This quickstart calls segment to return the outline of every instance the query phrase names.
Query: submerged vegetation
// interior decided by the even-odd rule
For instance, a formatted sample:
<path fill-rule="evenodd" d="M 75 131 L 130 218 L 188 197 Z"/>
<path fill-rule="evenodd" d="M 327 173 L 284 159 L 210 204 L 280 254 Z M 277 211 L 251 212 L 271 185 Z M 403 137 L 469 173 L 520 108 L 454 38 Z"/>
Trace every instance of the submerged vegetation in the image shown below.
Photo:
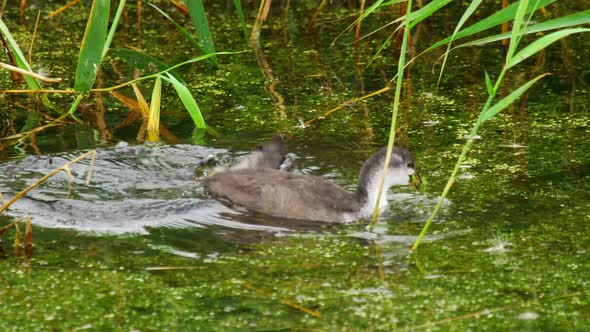
<path fill-rule="evenodd" d="M 223 141 L 243 150 L 250 143 L 242 137 L 264 136 L 279 130 L 293 139 L 296 150 L 316 144 L 324 160 L 348 159 L 326 149 L 321 142 L 354 137 L 355 150 L 370 150 L 388 138 L 390 151 L 394 144 L 414 145 L 419 168 L 430 169 L 428 194 L 434 198 L 395 208 L 394 222 L 377 222 L 378 208 L 368 226 L 306 232 L 300 235 L 252 241 L 243 234 L 221 229 L 219 224 L 194 222 L 196 227 L 146 227 L 145 234 L 126 237 L 91 235 L 40 227 L 34 235 L 49 244 L 37 247 L 33 259 L 31 220 L 22 241 L 19 227 L 7 216 L 0 235 L 13 228 L 15 249 L 25 243 L 25 261 L 15 252 L 16 264 L 0 276 L 6 286 L 0 293 L 5 302 L 0 326 L 26 329 L 148 329 L 165 328 L 213 330 L 236 329 L 416 330 L 425 329 L 584 329 L 590 326 L 588 286 L 585 276 L 590 270 L 587 248 L 589 208 L 578 204 L 588 198 L 588 152 L 567 153 L 566 171 L 551 168 L 561 154 L 535 141 L 538 137 L 588 147 L 579 131 L 588 130 L 588 117 L 543 115 L 543 101 L 527 107 L 531 90 L 549 91 L 547 81 L 556 86 L 565 74 L 582 76 L 571 79 L 570 105 L 588 105 L 575 99 L 588 97 L 588 67 L 576 62 L 588 55 L 590 11 L 583 1 L 518 0 L 493 8 L 479 0 L 463 3 L 449 0 L 405 1 L 250 1 L 205 2 L 94 0 L 90 6 L 78 2 L 22 3 L 21 9 L 4 5 L 0 28 L 6 53 L 3 61 L 2 98 L 12 107 L 0 109 L 0 155 L 3 159 L 113 145 L 114 141 L 184 143 L 224 147 Z M 91 182 L 72 181 L 93 168 L 92 160 L 72 171 L 72 163 L 97 152 L 93 150 L 76 158 L 68 154 L 64 166 L 56 164 L 36 183 L 22 170 L 23 180 L 0 175 L 0 213 L 51 176 L 63 171 L 76 197 L 92 191 Z M 139 185 L 121 192 L 150 199 L 172 193 L 145 194 L 154 188 Z M 183 189 L 186 184 L 157 160 L 158 173 Z M 109 189 L 96 187 L 91 200 L 108 201 Z M 557 102 L 559 90 L 534 94 L 541 100 Z M 530 128 L 530 143 L 520 140 L 518 126 Z M 577 181 L 571 198 L 560 177 Z M 509 120 L 500 114 L 517 101 L 521 103 Z M 448 196 L 456 183 L 461 183 L 450 212 Z M 523 157 L 528 144 L 545 156 Z M 528 205 L 531 201 L 547 209 L 545 216 Z M 87 22 L 83 31 L 67 31 L 82 21 Z M 481 155 L 499 148 L 515 153 Z M 560 221 L 531 222 L 548 215 Z M 32 308 L 20 319 L 19 306 Z M 427 235 L 434 220 L 442 225 Z M 561 60 L 566 69 L 548 65 Z M 551 51 L 561 47 L 562 60 Z M 25 157 L 21 165 L 36 165 Z M 19 163 L 1 170 L 20 169 Z M 121 167 L 114 162 L 103 169 Z M 573 206 L 563 206 L 569 197 Z"/>

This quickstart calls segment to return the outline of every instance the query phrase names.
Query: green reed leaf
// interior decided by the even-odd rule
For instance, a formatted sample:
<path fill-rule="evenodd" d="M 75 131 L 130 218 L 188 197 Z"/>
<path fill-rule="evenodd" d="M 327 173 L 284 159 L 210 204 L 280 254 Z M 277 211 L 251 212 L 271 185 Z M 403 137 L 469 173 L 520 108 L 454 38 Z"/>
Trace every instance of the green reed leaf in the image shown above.
<path fill-rule="evenodd" d="M 590 9 L 577 13 L 535 24 L 527 27 L 521 30 L 521 35 L 538 33 L 558 29 L 571 27 L 590 23 Z M 455 48 L 473 46 L 479 46 L 505 39 L 509 38 L 511 36 L 511 32 L 499 34 L 479 39 L 459 45 Z"/>
<path fill-rule="evenodd" d="M 111 44 L 123 11 L 126 3 L 126 0 L 120 0 L 119 3 L 117 10 L 113 19 L 113 21 L 106 40 L 105 43 L 102 55 L 103 60 L 107 53 Z"/>
<path fill-rule="evenodd" d="M 509 60 L 506 65 L 506 69 L 510 69 L 524 60 L 535 54 L 542 49 L 546 48 L 546 47 L 560 39 L 575 33 L 590 32 L 590 28 L 573 28 L 557 31 L 542 37 L 533 42 L 520 51 Z"/>
<path fill-rule="evenodd" d="M 247 27 L 240 0 L 234 0 L 234 5 L 236 9 L 236 12 L 239 18 L 240 22 L 243 32 L 245 40 L 248 40 L 248 31 Z"/>
<path fill-rule="evenodd" d="M 512 26 L 512 31 L 511 37 L 509 41 L 509 46 L 506 55 L 507 62 L 510 62 L 522 37 L 520 34 L 520 30 L 522 29 L 524 17 L 526 15 L 529 2 L 528 0 L 520 0 L 516 12 Z"/>
<path fill-rule="evenodd" d="M 91 9 L 85 32 L 83 38 L 78 59 L 75 78 L 74 90 L 79 93 L 86 93 L 92 88 L 102 61 L 106 38 L 109 18 L 110 4 L 110 0 L 94 0 Z"/>
<path fill-rule="evenodd" d="M 429 47 L 423 52 L 427 52 L 442 45 L 449 43 L 452 40 L 457 40 L 474 34 L 497 26 L 503 23 L 513 20 L 520 3 L 521 1 L 514 3 L 490 16 L 458 32 L 454 37 L 448 37 L 437 42 Z M 529 13 L 537 9 L 549 5 L 557 0 L 541 0 L 528 6 L 525 13 Z"/>
<path fill-rule="evenodd" d="M 486 72 L 488 71 L 484 71 L 485 75 L 485 81 L 487 89 L 489 96 L 493 96 L 494 94 L 494 88 L 488 73 Z"/>
<path fill-rule="evenodd" d="M 189 90 L 186 86 L 182 84 L 173 76 L 168 73 L 166 73 L 168 77 L 167 78 L 163 77 L 163 78 L 172 84 L 176 90 L 179 97 L 183 103 L 185 107 L 191 116 L 197 127 L 202 129 L 207 128 L 203 117 L 195 99 L 193 97 Z"/>
<path fill-rule="evenodd" d="M 482 113 L 480 117 L 480 121 L 483 122 L 489 120 L 516 100 L 534 84 L 539 80 L 548 74 L 543 74 L 536 77 L 523 85 L 514 91 L 494 105 L 487 110 Z"/>

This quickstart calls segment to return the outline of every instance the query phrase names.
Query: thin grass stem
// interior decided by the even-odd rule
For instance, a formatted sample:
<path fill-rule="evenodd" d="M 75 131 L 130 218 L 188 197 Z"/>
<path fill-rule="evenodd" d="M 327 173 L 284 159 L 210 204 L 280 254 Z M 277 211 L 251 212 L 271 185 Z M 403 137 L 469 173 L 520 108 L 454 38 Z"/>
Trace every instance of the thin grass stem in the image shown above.
<path fill-rule="evenodd" d="M 404 34 L 398 64 L 398 76 L 394 100 L 392 104 L 393 109 L 392 114 L 389 137 L 387 152 L 385 160 L 384 168 L 379 187 L 379 191 L 371 220 L 368 229 L 372 230 L 379 214 L 379 207 L 381 195 L 383 191 L 385 178 L 387 173 L 395 140 L 397 113 L 398 113 L 405 66 L 405 58 L 407 47 L 410 31 L 410 20 L 406 20 Z M 412 0 L 408 0 L 407 4 L 406 17 L 409 17 L 411 13 Z"/>

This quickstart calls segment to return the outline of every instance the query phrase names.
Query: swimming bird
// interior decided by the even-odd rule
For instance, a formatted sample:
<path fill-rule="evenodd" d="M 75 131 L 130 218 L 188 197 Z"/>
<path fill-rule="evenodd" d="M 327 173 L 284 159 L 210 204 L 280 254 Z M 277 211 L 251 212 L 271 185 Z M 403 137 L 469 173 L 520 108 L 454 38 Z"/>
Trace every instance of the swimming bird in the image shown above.
<path fill-rule="evenodd" d="M 205 192 L 222 201 L 254 211 L 278 217 L 340 223 L 349 223 L 371 215 L 377 200 L 380 182 L 383 171 L 387 149 L 384 147 L 372 155 L 364 164 L 360 172 L 356 192 L 349 192 L 321 177 L 287 172 L 268 168 L 243 168 L 215 173 L 203 181 Z M 414 160 L 407 149 L 395 146 L 393 150 L 379 205 L 380 210 L 387 206 L 386 193 L 390 187 L 410 184 L 412 178 L 419 182 L 419 177 L 414 166 Z"/>

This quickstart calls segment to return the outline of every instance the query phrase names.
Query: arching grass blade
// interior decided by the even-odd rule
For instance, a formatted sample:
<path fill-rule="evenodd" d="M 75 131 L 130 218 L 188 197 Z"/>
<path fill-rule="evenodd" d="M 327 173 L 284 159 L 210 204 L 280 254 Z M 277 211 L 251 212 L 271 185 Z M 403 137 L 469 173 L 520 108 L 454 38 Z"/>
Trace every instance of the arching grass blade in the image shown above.
<path fill-rule="evenodd" d="M 511 68 L 533 55 L 539 51 L 545 48 L 549 45 L 560 39 L 572 34 L 584 32 L 590 32 L 590 28 L 572 28 L 570 29 L 566 29 L 551 33 L 538 39 L 530 44 L 513 56 L 510 60 L 506 65 L 507 69 Z"/>
<path fill-rule="evenodd" d="M 171 75 L 167 73 L 168 78 L 164 77 L 162 78 L 164 79 L 172 84 L 176 90 L 179 97 L 183 103 L 185 107 L 191 116 L 197 127 L 204 129 L 207 127 L 204 120 L 196 101 L 186 86 L 182 84 Z"/>
<path fill-rule="evenodd" d="M 165 71 L 170 69 L 169 65 L 149 55 L 135 50 L 122 48 L 111 49 L 110 54 L 116 57 L 120 57 L 132 66 L 142 71 L 142 75 L 147 75 L 154 74 Z M 170 70 L 169 73 L 171 74 L 179 81 L 183 84 L 186 84 L 182 77 L 174 70 Z"/>
<path fill-rule="evenodd" d="M 536 77 L 520 87 L 481 114 L 480 118 L 482 122 L 490 119 L 507 107 L 517 99 L 525 92 L 534 84 L 540 79 L 548 74 L 543 74 Z"/>
<path fill-rule="evenodd" d="M 590 10 L 586 10 L 578 13 L 538 23 L 521 30 L 521 34 L 532 34 L 563 28 L 567 28 L 590 23 Z M 456 48 L 472 46 L 479 46 L 505 39 L 510 37 L 511 33 L 510 32 L 486 37 L 462 44 L 455 47 Z"/>

